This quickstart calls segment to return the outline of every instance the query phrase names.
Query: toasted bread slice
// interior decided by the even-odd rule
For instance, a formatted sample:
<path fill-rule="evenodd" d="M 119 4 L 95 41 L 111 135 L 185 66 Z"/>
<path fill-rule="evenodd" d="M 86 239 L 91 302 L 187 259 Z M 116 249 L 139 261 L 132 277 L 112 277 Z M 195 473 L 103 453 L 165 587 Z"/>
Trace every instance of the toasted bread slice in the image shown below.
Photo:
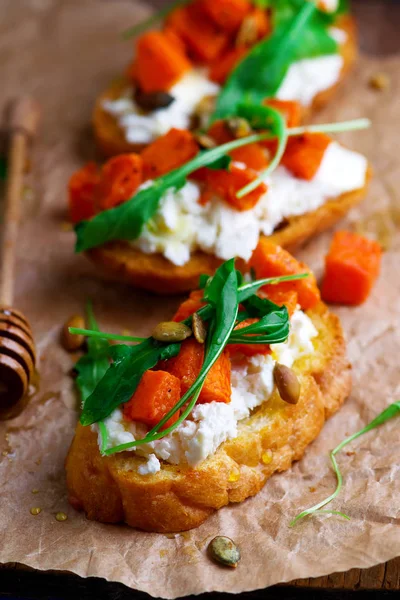
<path fill-rule="evenodd" d="M 314 340 L 315 352 L 310 356 L 297 361 L 294 366 L 301 382 L 301 396 L 298 405 L 285 404 L 275 391 L 269 401 L 255 410 L 249 418 L 240 422 L 238 437 L 222 444 L 215 453 L 195 468 L 164 463 L 159 473 L 143 476 L 137 473 L 138 466 L 146 460 L 126 452 L 107 457 L 101 457 L 97 443 L 97 435 L 88 427 L 78 426 L 66 461 L 67 481 L 70 503 L 76 508 L 84 510 L 89 519 L 110 523 L 125 522 L 130 525 L 147 531 L 172 532 L 187 530 L 198 526 L 216 510 L 232 502 L 240 502 L 260 491 L 268 478 L 274 473 L 288 469 L 294 461 L 302 457 L 307 447 L 319 434 L 326 419 L 338 409 L 349 394 L 351 385 L 350 366 L 346 357 L 344 338 L 339 320 L 322 303 L 307 313 L 320 333 Z"/>
<path fill-rule="evenodd" d="M 108 100 L 116 100 L 131 85 L 128 79 L 121 77 L 113 82 L 96 100 L 92 119 L 96 144 L 101 153 L 106 157 L 129 152 L 138 152 L 143 149 L 144 144 L 131 144 L 125 138 L 124 132 L 119 126 L 114 116 L 103 109 L 103 101 Z M 339 86 L 352 68 L 357 56 L 357 44 L 356 25 L 353 17 L 347 15 L 339 18 L 336 26 L 347 33 L 347 41 L 341 45 L 341 51 L 344 61 L 340 78 L 336 84 L 316 95 L 311 106 L 304 108 L 303 120 L 307 120 L 311 114 L 326 105 L 331 99 Z"/>
<path fill-rule="evenodd" d="M 170 295 L 186 292 L 196 288 L 201 274 L 213 274 L 217 268 L 223 261 L 212 255 L 200 251 L 193 253 L 189 261 L 184 266 L 176 266 L 160 254 L 146 254 L 124 241 L 114 241 L 105 245 L 90 250 L 86 253 L 92 261 L 101 268 L 107 277 L 117 281 L 121 281 L 163 295 Z M 300 246 L 316 234 L 329 228 L 342 218 L 351 208 L 359 203 L 366 194 L 368 183 L 371 177 L 371 169 L 367 174 L 367 180 L 363 188 L 344 194 L 337 198 L 329 200 L 315 211 L 288 219 L 271 237 L 274 242 L 291 251 Z M 244 261 L 238 261 L 238 268 L 245 269 Z"/>

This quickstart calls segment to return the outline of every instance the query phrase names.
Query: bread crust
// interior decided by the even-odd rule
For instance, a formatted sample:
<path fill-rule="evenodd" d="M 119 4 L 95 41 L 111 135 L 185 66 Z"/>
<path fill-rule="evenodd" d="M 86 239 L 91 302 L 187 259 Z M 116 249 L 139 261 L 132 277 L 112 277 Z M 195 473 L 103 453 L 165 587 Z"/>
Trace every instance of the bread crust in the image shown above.
<path fill-rule="evenodd" d="M 119 154 L 131 152 L 140 152 L 146 144 L 132 144 L 127 141 L 123 131 L 119 126 L 115 118 L 103 109 L 103 101 L 108 100 L 117 100 L 126 88 L 130 86 L 129 80 L 125 77 L 119 77 L 113 81 L 109 87 L 96 99 L 92 120 L 96 146 L 104 157 L 109 157 Z M 340 77 L 337 83 L 316 95 L 311 106 L 303 108 L 303 121 L 308 120 L 312 114 L 326 105 L 332 98 L 341 84 L 352 68 L 357 58 L 357 30 L 354 18 L 350 15 L 346 15 L 339 18 L 335 26 L 345 30 L 348 39 L 341 46 L 341 54 L 344 60 Z"/>
<path fill-rule="evenodd" d="M 192 254 L 190 259 L 184 266 L 176 266 L 160 254 L 146 254 L 139 250 L 134 248 L 127 241 L 113 241 L 105 245 L 86 251 L 87 256 L 94 262 L 109 279 L 127 283 L 161 295 L 171 295 L 186 292 L 196 288 L 201 274 L 213 274 L 217 268 L 223 261 L 213 255 L 198 251 Z M 290 218 L 274 233 L 270 237 L 274 242 L 289 250 L 293 250 L 305 243 L 308 239 L 332 226 L 344 216 L 351 208 L 359 203 L 365 195 L 371 175 L 369 168 L 366 182 L 363 188 L 344 194 L 337 198 L 329 200 L 316 210 L 306 214 Z M 239 260 L 237 264 L 241 270 L 246 270 L 245 262 Z"/>
<path fill-rule="evenodd" d="M 230 503 L 242 501 L 260 491 L 272 473 L 287 470 L 294 461 L 302 457 L 307 447 L 319 434 L 327 417 L 337 410 L 349 394 L 351 385 L 350 368 L 346 355 L 344 338 L 339 320 L 321 303 L 308 314 L 320 332 L 315 342 L 315 354 L 296 362 L 294 367 L 301 381 L 301 398 L 296 406 L 284 403 L 275 392 L 269 401 L 254 411 L 250 417 L 240 423 L 238 437 L 222 444 L 215 454 L 195 468 L 182 465 L 176 466 L 163 463 L 160 471 L 154 475 L 140 476 L 136 468 L 146 460 L 126 452 L 107 457 L 100 457 L 96 434 L 88 427 L 78 426 L 66 460 L 67 482 L 70 503 L 76 508 L 85 510 L 87 518 L 107 523 L 124 522 L 131 526 L 148 531 L 175 532 L 197 527 L 216 510 Z"/>

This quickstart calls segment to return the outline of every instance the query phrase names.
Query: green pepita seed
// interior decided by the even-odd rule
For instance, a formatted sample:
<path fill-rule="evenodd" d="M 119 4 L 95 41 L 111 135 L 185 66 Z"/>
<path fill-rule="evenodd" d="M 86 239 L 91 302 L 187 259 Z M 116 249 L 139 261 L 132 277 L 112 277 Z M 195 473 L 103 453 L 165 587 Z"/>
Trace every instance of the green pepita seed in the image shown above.
<path fill-rule="evenodd" d="M 206 134 L 200 132 L 196 132 L 195 134 L 194 132 L 194 138 L 201 148 L 206 149 L 211 149 L 216 147 L 217 145 L 214 139 L 209 136 Z"/>
<path fill-rule="evenodd" d="M 198 314 L 199 313 L 194 313 L 192 317 L 192 324 L 193 332 L 194 336 L 197 341 L 198 342 L 202 344 L 205 342 L 207 334 L 207 330 L 204 322 Z"/>
<path fill-rule="evenodd" d="M 174 102 L 174 97 L 168 93 L 164 91 L 158 91 L 147 93 L 144 92 L 139 89 L 135 90 L 135 100 L 138 105 L 143 109 L 149 111 L 156 110 L 162 108 L 166 108 Z"/>
<path fill-rule="evenodd" d="M 252 130 L 247 120 L 243 118 L 239 117 L 231 117 L 226 122 L 227 126 L 232 135 L 236 138 L 242 138 L 251 135 Z"/>
<path fill-rule="evenodd" d="M 281 399 L 290 404 L 297 404 L 300 396 L 301 388 L 300 383 L 294 371 L 291 368 L 276 362 L 273 373 L 274 379 Z"/>
<path fill-rule="evenodd" d="M 162 322 L 157 325 L 152 332 L 152 336 L 155 340 L 163 342 L 179 342 L 184 340 L 192 335 L 192 331 L 189 327 L 182 323 L 170 321 L 171 322 Z"/>
<path fill-rule="evenodd" d="M 212 559 L 226 566 L 235 568 L 240 560 L 241 557 L 239 548 L 236 545 L 230 538 L 223 536 L 216 536 L 210 543 L 208 547 L 209 554 Z"/>

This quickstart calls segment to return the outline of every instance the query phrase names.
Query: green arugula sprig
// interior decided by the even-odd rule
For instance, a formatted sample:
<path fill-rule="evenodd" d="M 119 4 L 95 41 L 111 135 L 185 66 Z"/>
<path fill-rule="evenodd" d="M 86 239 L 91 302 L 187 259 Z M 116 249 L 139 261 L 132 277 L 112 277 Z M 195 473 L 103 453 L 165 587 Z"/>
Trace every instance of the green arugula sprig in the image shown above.
<path fill-rule="evenodd" d="M 181 347 L 181 343 L 161 343 L 151 338 L 133 338 L 134 341 L 141 340 L 136 346 L 122 344 L 111 346 L 103 338 L 132 340 L 132 336 L 121 336 L 99 332 L 97 326 L 92 331 L 70 328 L 71 333 L 83 333 L 88 335 L 91 340 L 107 344 L 107 355 L 113 362 L 108 367 L 100 380 L 85 400 L 80 421 L 85 427 L 98 422 L 102 438 L 102 453 L 111 454 L 159 439 L 175 429 L 190 413 L 196 403 L 207 375 L 209 371 L 218 359 L 228 343 L 278 343 L 286 340 L 289 333 L 289 316 L 286 306 L 281 307 L 266 299 L 259 298 L 255 295 L 259 288 L 265 285 L 297 280 L 307 277 L 308 273 L 272 278 L 267 278 L 242 284 L 242 275 L 234 268 L 234 259 L 222 264 L 213 276 L 204 281 L 204 297 L 205 305 L 197 312 L 208 325 L 204 362 L 197 378 L 191 387 L 173 408 L 143 439 L 121 446 L 107 448 L 107 428 L 104 421 L 116 408 L 130 399 L 135 391 L 143 374 L 161 361 L 177 355 Z M 235 326 L 250 316 L 260 318 L 258 323 L 240 330 L 240 332 L 234 331 Z M 179 409 L 184 409 L 176 422 L 162 431 L 159 431 Z M 189 317 L 183 323 L 190 325 L 193 317 Z M 238 314 L 239 304 L 245 309 Z"/>
<path fill-rule="evenodd" d="M 160 21 L 167 16 L 174 10 L 179 7 L 189 3 L 192 0 L 175 0 L 172 4 L 156 12 L 148 18 L 129 28 L 123 31 L 121 35 L 123 39 L 129 39 L 148 29 Z"/>
<path fill-rule="evenodd" d="M 341 516 L 349 520 L 350 516 L 338 511 L 325 511 L 321 509 L 337 497 L 341 490 L 343 482 L 343 478 L 335 456 L 346 446 L 362 435 L 378 427 L 400 414 L 400 400 L 390 405 L 366 426 L 357 432 L 353 434 L 340 443 L 335 449 L 330 452 L 330 457 L 333 469 L 336 476 L 337 482 L 335 491 L 328 497 L 312 507 L 303 511 L 294 518 L 288 525 L 292 527 L 305 517 L 323 513 L 328 514 L 333 514 Z"/>
<path fill-rule="evenodd" d="M 233 70 L 217 97 L 216 108 L 211 120 L 223 119 L 237 114 L 238 107 L 243 101 L 256 106 L 261 104 L 265 98 L 274 96 L 279 88 L 291 64 L 295 60 L 296 50 L 302 41 L 302 37 L 316 9 L 314 2 L 303 2 L 303 6 L 292 18 L 286 19 L 276 27 L 271 35 L 254 46 L 246 56 Z M 336 49 L 336 44 L 333 39 L 328 37 L 333 45 L 333 53 Z"/>
<path fill-rule="evenodd" d="M 76 379 L 76 383 L 80 392 L 82 407 L 110 366 L 110 347 L 104 336 L 93 336 L 88 338 L 87 347 L 87 353 L 79 359 L 75 366 L 78 375 Z M 89 328 L 96 333 L 99 331 L 98 325 L 94 316 L 91 303 L 87 301 L 86 313 L 87 311 L 87 320 Z"/>
<path fill-rule="evenodd" d="M 213 165 L 234 149 L 256 142 L 278 138 L 278 152 L 268 169 L 260 174 L 258 178 L 238 192 L 238 196 L 242 196 L 256 188 L 277 165 L 286 145 L 287 138 L 294 135 L 299 135 L 308 131 L 343 131 L 368 128 L 370 122 L 366 119 L 361 119 L 335 124 L 287 128 L 279 112 L 270 107 L 251 106 L 242 103 L 239 108 L 240 114 L 246 114 L 253 128 L 269 128 L 266 132 L 254 134 L 244 138 L 237 139 L 212 149 L 201 152 L 193 159 L 183 165 L 156 179 L 138 191 L 133 197 L 116 207 L 99 213 L 89 221 L 82 221 L 76 225 L 75 230 L 77 235 L 76 252 L 81 252 L 113 240 L 133 240 L 138 238 L 144 226 L 153 216 L 156 212 L 162 197 L 169 188 L 179 190 L 186 182 L 188 176 L 195 171 L 202 167 Z"/>

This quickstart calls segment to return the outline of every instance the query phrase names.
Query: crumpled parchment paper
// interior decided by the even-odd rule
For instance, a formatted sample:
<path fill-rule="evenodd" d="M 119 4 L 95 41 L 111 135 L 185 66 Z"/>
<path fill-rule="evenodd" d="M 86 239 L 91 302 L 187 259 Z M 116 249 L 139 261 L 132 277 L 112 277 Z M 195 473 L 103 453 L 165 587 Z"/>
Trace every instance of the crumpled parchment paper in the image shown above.
<path fill-rule="evenodd" d="M 292 530 L 287 527 L 292 516 L 330 494 L 336 483 L 326 454 L 346 436 L 359 429 L 399 396 L 400 316 L 399 235 L 395 225 L 400 206 L 398 191 L 400 183 L 398 135 L 400 80 L 400 56 L 363 55 L 354 74 L 326 111 L 318 116 L 319 121 L 367 116 L 373 120 L 372 130 L 341 136 L 347 144 L 368 154 L 376 175 L 365 203 L 351 214 L 346 224 L 383 236 L 390 247 L 384 258 L 382 275 L 368 302 L 359 309 L 339 308 L 348 340 L 348 351 L 353 364 L 354 391 L 343 409 L 327 423 L 319 439 L 308 449 L 305 458 L 286 473 L 274 476 L 259 495 L 242 504 L 222 509 L 197 530 L 173 536 L 142 533 L 123 526 L 109 526 L 88 521 L 67 504 L 63 464 L 77 419 L 77 401 L 70 372 L 76 357 L 67 354 L 59 345 L 59 327 L 72 313 L 81 312 L 87 297 L 94 300 L 96 314 L 104 330 L 129 330 L 139 335 L 147 333 L 155 322 L 171 314 L 178 299 L 161 300 L 122 286 L 101 282 L 85 257 L 73 255 L 74 234 L 65 226 L 66 181 L 72 172 L 94 154 L 88 125 L 94 98 L 131 58 L 131 43 L 119 40 L 118 32 L 146 15 L 149 9 L 129 0 L 3 0 L 0 30 L 1 78 L 1 102 L 18 92 L 32 92 L 43 104 L 43 126 L 35 151 L 31 183 L 24 195 L 24 218 L 19 243 L 16 305 L 30 317 L 38 347 L 40 377 L 28 408 L 18 419 L 0 424 L 0 562 L 20 562 L 35 568 L 67 570 L 83 576 L 99 576 L 166 598 L 208 591 L 242 592 L 302 577 L 318 576 L 355 567 L 368 567 L 400 555 L 399 519 L 400 471 L 400 420 L 395 420 L 358 440 L 339 457 L 345 481 L 342 492 L 331 507 L 349 513 L 351 522 L 326 515 L 303 521 Z M 225 570 L 211 563 L 204 552 L 209 540 L 217 534 L 229 535 L 241 546 L 242 560 L 236 570 Z M 328 233 L 313 241 L 302 255 L 320 273 L 330 237 Z M 369 77 L 380 70 L 388 73 L 392 86 L 385 92 L 373 91 L 368 85 Z M 60 510 L 68 514 L 68 521 L 57 522 L 54 515 Z M 43 510 L 37 517 L 30 514 L 31 506 Z M 375 18 L 371 24 L 375 32 L 378 25 Z"/>

